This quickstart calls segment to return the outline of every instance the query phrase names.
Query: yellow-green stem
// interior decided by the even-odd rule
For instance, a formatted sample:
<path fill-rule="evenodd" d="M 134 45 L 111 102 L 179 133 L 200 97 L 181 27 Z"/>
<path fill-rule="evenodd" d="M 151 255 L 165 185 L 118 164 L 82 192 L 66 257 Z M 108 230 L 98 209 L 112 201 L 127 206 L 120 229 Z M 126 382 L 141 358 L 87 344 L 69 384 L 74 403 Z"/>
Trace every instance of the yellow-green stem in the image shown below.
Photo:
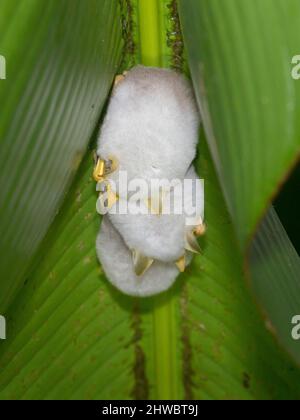
<path fill-rule="evenodd" d="M 176 360 L 177 360 L 176 353 L 177 349 L 176 344 L 176 313 L 175 298 L 169 294 L 167 298 L 163 295 L 155 298 L 153 308 L 153 330 L 154 352 L 155 358 L 154 362 L 155 370 L 155 398 L 160 399 L 174 399 L 178 398 L 178 388 Z M 162 4 L 161 0 L 138 0 L 138 19 L 141 63 L 150 66 L 165 66 L 162 48 L 163 42 L 160 38 L 160 34 L 163 33 L 161 14 Z"/>

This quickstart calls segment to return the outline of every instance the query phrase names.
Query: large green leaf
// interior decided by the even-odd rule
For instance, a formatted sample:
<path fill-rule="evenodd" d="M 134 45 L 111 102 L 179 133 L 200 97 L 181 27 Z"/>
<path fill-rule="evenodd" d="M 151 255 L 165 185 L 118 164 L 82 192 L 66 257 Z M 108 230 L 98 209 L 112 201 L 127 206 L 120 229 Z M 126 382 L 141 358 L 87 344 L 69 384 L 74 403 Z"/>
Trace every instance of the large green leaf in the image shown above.
<path fill-rule="evenodd" d="M 249 263 L 248 267 L 252 276 L 252 281 L 253 289 L 258 297 L 267 321 L 271 330 L 279 339 L 293 357 L 300 363 L 300 344 L 292 336 L 291 331 L 293 327 L 292 320 L 295 315 L 299 314 L 300 302 L 300 259 L 297 253 L 289 239 L 275 211 L 271 209 L 264 218 L 251 248 L 249 255 Z"/>
<path fill-rule="evenodd" d="M 180 13 L 195 90 L 202 114 L 210 148 L 240 245 L 245 257 L 250 256 L 250 264 L 246 261 L 247 269 L 251 275 L 251 283 L 266 316 L 267 322 L 280 341 L 300 364 L 300 343 L 291 338 L 291 319 L 300 311 L 300 261 L 274 211 L 269 209 L 273 197 L 299 157 L 300 151 L 300 84 L 292 78 L 292 57 L 297 53 L 300 43 L 299 23 L 300 19 L 300 3 L 296 0 L 204 0 L 185 2 L 180 0 Z M 250 242 L 260 221 L 260 226 L 254 241 Z M 267 217 L 262 218 L 268 209 Z"/>
<path fill-rule="evenodd" d="M 0 347 L 0 398 L 26 399 L 49 398 L 102 398 L 236 398 L 300 398 L 300 374 L 282 355 L 263 326 L 246 288 L 242 273 L 241 260 L 229 219 L 208 154 L 202 138 L 201 156 L 197 163 L 201 174 L 206 180 L 206 213 L 209 230 L 203 245 L 203 255 L 196 258 L 186 273 L 178 279 L 176 287 L 155 299 L 135 300 L 116 292 L 108 283 L 98 265 L 95 253 L 95 237 L 100 223 L 95 211 L 95 197 L 94 184 L 91 178 L 92 154 L 88 154 L 81 168 L 77 181 L 68 196 L 65 204 L 43 247 L 39 263 L 7 314 L 9 339 Z"/>
<path fill-rule="evenodd" d="M 62 209 L 43 244 L 36 264 L 14 303 L 7 312 L 8 326 L 8 340 L 0 344 L 0 398 L 65 398 L 160 398 L 257 399 L 268 398 L 279 399 L 300 398 L 300 373 L 277 347 L 261 321 L 247 289 L 242 270 L 242 260 L 233 229 L 203 135 L 196 164 L 199 173 L 206 179 L 206 216 L 208 232 L 202 243 L 203 251 L 171 290 L 155 298 L 133 299 L 121 294 L 110 286 L 97 262 L 95 251 L 95 238 L 100 225 L 95 210 L 95 186 L 91 178 L 92 162 L 91 151 L 86 157 Z M 148 0 L 132 4 L 127 17 L 141 23 L 136 31 L 125 31 L 127 42 L 136 41 L 136 48 L 130 48 L 131 60 L 138 56 L 143 63 L 184 68 L 183 51 L 178 55 L 178 37 L 170 36 L 179 28 L 175 2 Z M 150 28 L 143 18 L 148 13 L 154 23 Z M 126 28 L 135 27 L 127 22 Z"/>
<path fill-rule="evenodd" d="M 299 118 L 300 100 L 300 84 L 291 77 L 292 66 L 291 61 L 300 46 L 300 34 L 298 28 L 300 17 L 300 3 L 296 0 L 193 0 L 187 3 L 180 1 L 183 30 L 189 57 L 189 62 L 205 125 L 208 139 L 236 229 L 240 243 L 244 246 L 253 232 L 258 220 L 268 206 L 273 195 L 300 153 L 300 122 Z"/>
<path fill-rule="evenodd" d="M 4 311 L 20 286 L 27 268 L 58 209 L 67 186 L 78 167 L 95 126 L 118 64 L 120 55 L 121 29 L 116 0 L 54 0 L 50 1 L 36 0 L 0 0 L 0 52 L 7 60 L 7 80 L 0 80 L 0 100 L 1 104 L 0 123 L 0 233 L 0 311 Z"/>

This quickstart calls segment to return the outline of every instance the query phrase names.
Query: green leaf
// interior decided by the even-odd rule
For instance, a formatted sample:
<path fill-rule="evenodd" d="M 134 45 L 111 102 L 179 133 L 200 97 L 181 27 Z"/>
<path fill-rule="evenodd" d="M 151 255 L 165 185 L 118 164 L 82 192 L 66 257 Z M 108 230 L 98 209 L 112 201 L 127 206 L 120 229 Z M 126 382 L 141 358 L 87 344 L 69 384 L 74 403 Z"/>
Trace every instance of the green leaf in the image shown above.
<path fill-rule="evenodd" d="M 246 261 L 247 270 L 251 273 L 251 283 L 265 314 L 268 324 L 284 346 L 300 364 L 300 343 L 291 339 L 292 317 L 299 313 L 300 303 L 300 260 L 273 210 L 269 210 L 272 199 L 300 156 L 300 123 L 298 110 L 300 106 L 300 84 L 292 78 L 292 57 L 299 51 L 300 39 L 299 29 L 300 9 L 298 0 L 259 0 L 227 0 L 222 2 L 217 0 L 201 0 L 188 2 L 179 1 L 182 26 L 193 80 L 210 148 L 244 258 L 250 255 L 250 264 Z M 257 235 L 253 237 L 258 226 Z"/>
<path fill-rule="evenodd" d="M 0 80 L 0 101 L 1 105 L 0 122 L 0 165 L 1 169 L 0 184 L 0 229 L 1 233 L 0 252 L 0 311 L 5 310 L 24 280 L 24 275 L 36 251 L 58 210 L 66 190 L 85 152 L 87 144 L 94 129 L 118 65 L 120 54 L 121 30 L 116 0 L 87 0 L 54 0 L 46 2 L 39 0 L 0 0 L 0 52 L 7 60 L 7 80 Z"/>
<path fill-rule="evenodd" d="M 292 320 L 295 315 L 299 314 L 300 302 L 300 285 L 299 281 L 300 269 L 300 259 L 288 237 L 275 211 L 271 209 L 264 218 L 251 248 L 249 256 L 249 268 L 253 281 L 253 289 L 257 296 L 261 305 L 270 329 L 279 339 L 296 361 L 300 362 L 300 351 L 299 342 L 293 339 L 291 332 L 293 327 Z"/>
<path fill-rule="evenodd" d="M 100 222 L 95 210 L 95 185 L 91 178 L 92 156 L 90 151 L 82 165 L 76 182 L 68 196 L 64 205 L 43 246 L 37 266 L 7 314 L 8 338 L 0 347 L 0 399 L 50 399 L 168 398 L 251 399 L 296 398 L 300 396 L 300 374 L 280 352 L 265 329 L 250 298 L 243 278 L 240 255 L 234 237 L 232 228 L 212 165 L 202 137 L 200 159 L 197 163 L 200 173 L 206 180 L 206 213 L 208 228 L 207 236 L 202 244 L 204 254 L 197 257 L 184 275 L 180 276 L 175 287 L 166 293 L 155 298 L 135 300 L 125 296 L 111 287 L 99 267 L 95 252 L 95 239 Z"/>
<path fill-rule="evenodd" d="M 98 264 L 95 252 L 95 240 L 100 221 L 95 211 L 96 196 L 94 183 L 91 178 L 92 166 L 91 151 L 87 154 L 63 206 L 43 244 L 35 266 L 15 301 L 7 313 L 8 339 L 0 345 L 0 399 L 25 399 L 71 399 L 184 398 L 281 399 L 300 398 L 300 373 L 276 346 L 271 336 L 266 330 L 252 302 L 244 280 L 241 255 L 203 135 L 200 141 L 199 157 L 196 163 L 199 174 L 206 179 L 206 216 L 208 231 L 202 243 L 203 255 L 196 257 L 186 273 L 180 276 L 174 288 L 156 298 L 132 299 L 116 291 L 108 282 Z M 136 21 L 148 11 L 156 25 L 138 27 L 141 38 L 128 32 L 126 41 L 136 41 L 135 55 L 148 63 L 143 51 L 146 32 L 151 63 L 181 68 L 185 66 L 183 52 L 178 56 L 178 39 L 170 39 L 167 31 L 177 24 L 176 3 L 151 1 L 135 3 L 127 17 Z M 170 42 L 166 45 L 157 40 L 165 35 Z"/>
<path fill-rule="evenodd" d="M 201 108 L 209 143 L 240 243 L 244 248 L 263 213 L 269 205 L 272 197 L 300 154 L 300 122 L 298 116 L 298 110 L 300 106 L 300 85 L 291 76 L 292 67 L 291 60 L 299 48 L 300 38 L 298 27 L 300 16 L 299 2 L 295 0 L 276 0 L 276 7 L 273 0 L 228 0 L 221 2 L 217 0 L 189 1 L 189 5 L 179 0 L 183 31 L 195 88 Z"/>

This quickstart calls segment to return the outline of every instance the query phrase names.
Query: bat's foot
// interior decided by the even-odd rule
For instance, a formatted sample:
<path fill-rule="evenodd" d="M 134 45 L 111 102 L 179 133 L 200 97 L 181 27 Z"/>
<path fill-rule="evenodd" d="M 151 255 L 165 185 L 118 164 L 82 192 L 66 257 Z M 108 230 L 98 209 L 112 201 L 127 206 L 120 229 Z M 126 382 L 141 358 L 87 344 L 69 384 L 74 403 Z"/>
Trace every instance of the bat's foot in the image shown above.
<path fill-rule="evenodd" d="M 194 231 L 193 231 L 196 237 L 198 237 L 203 236 L 206 232 L 206 225 L 203 223 L 198 225 L 194 228 Z"/>
<path fill-rule="evenodd" d="M 175 263 L 180 272 L 184 272 L 185 271 L 186 263 L 185 254 L 177 260 L 176 263 Z"/>
<path fill-rule="evenodd" d="M 127 71 L 125 71 L 121 74 L 117 75 L 116 76 L 114 80 L 114 86 L 116 86 L 123 80 L 124 80 L 127 73 Z"/>

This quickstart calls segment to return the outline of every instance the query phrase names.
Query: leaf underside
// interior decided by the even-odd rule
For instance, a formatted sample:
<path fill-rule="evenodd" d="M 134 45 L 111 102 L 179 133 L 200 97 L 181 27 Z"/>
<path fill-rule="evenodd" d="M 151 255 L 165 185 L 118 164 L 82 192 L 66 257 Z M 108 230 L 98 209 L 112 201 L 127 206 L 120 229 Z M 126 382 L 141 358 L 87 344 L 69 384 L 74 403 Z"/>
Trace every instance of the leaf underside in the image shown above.
<path fill-rule="evenodd" d="M 81 161 L 111 85 L 120 58 L 121 34 L 116 0 L 90 0 L 86 3 L 79 0 L 55 0 L 48 2 L 37 0 L 0 0 L 0 52 L 5 56 L 7 63 L 7 79 L 0 82 L 0 101 L 2 105 L 0 117 L 0 143 L 1 147 L 0 162 L 0 228 L 1 232 L 0 251 L 0 312 L 4 312 L 21 286 L 26 272 L 61 203 L 67 189 Z"/>
<path fill-rule="evenodd" d="M 298 25 L 300 18 L 300 6 L 297 0 L 278 0 L 275 5 L 273 0 L 227 0 L 223 2 L 216 0 L 203 0 L 192 2 L 188 7 L 180 0 L 180 14 L 182 21 L 183 33 L 196 94 L 201 110 L 208 141 L 234 227 L 245 261 L 245 265 L 253 291 L 257 295 L 267 322 L 279 341 L 300 365 L 300 343 L 291 338 L 292 317 L 300 312 L 300 258 L 292 246 L 275 212 L 270 206 L 272 199 L 300 156 L 300 121 L 299 117 L 300 101 L 300 84 L 291 77 L 292 59 L 300 44 Z"/>
<path fill-rule="evenodd" d="M 117 292 L 107 281 L 96 258 L 95 239 L 101 222 L 95 211 L 96 193 L 91 174 L 93 162 L 91 150 L 86 154 L 64 203 L 26 276 L 20 274 L 23 284 L 17 297 L 7 309 L 8 339 L 0 344 L 0 399 L 185 399 L 295 399 L 300 397 L 300 372 L 281 351 L 263 323 L 246 285 L 243 269 L 244 256 L 236 239 L 235 227 L 227 210 L 220 185 L 206 141 L 202 132 L 196 164 L 199 175 L 205 179 L 207 235 L 201 240 L 203 254 L 195 257 L 191 266 L 178 279 L 174 288 L 159 296 L 145 299 L 134 299 Z M 135 63 L 171 67 L 186 72 L 187 68 L 181 37 L 176 2 L 167 0 L 142 2 L 123 0 L 120 8 L 107 6 L 113 15 L 108 14 L 99 27 L 108 37 L 112 30 L 116 35 L 102 63 L 108 59 L 121 63 L 120 72 Z M 117 60 L 119 43 L 116 29 L 121 20 L 126 56 Z M 195 7 L 203 7 L 202 14 L 210 8 L 204 0 L 185 5 L 186 12 L 198 13 Z M 237 118 L 227 114 L 220 104 L 215 123 L 226 115 L 230 123 Z M 186 35 L 185 20 L 192 25 L 195 19 L 185 16 L 181 7 L 182 25 Z M 252 266 L 269 270 L 264 256 Z M 107 82 L 101 96 L 108 87 L 113 67 L 112 63 L 106 71 Z M 264 234 L 259 250 L 261 255 L 267 251 Z M 85 132 L 80 141 L 86 144 L 89 135 Z M 104 100 L 95 111 L 98 116 Z M 81 124 L 88 114 L 80 115 Z M 186 36 L 186 43 L 190 54 L 189 41 Z M 210 143 L 209 130 L 205 132 Z M 281 242 L 285 251 L 287 242 Z M 196 28 L 193 37 L 197 40 Z M 97 83 L 102 83 L 97 74 Z M 64 191 L 62 187 L 55 194 Z"/>

